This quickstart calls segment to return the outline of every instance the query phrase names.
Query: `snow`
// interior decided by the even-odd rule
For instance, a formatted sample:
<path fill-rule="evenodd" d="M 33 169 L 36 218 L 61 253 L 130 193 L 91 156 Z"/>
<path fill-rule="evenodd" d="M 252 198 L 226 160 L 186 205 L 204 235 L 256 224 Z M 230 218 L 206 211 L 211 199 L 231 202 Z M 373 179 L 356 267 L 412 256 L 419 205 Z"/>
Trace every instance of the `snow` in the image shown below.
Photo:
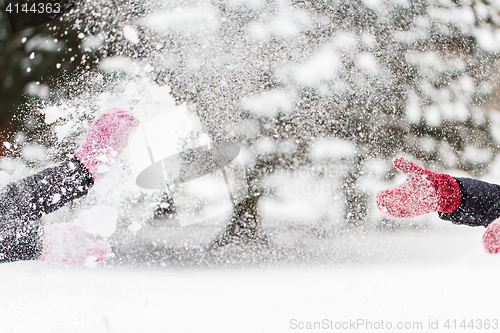
<path fill-rule="evenodd" d="M 407 105 L 406 110 L 407 114 L 407 118 L 410 123 L 416 123 L 421 120 L 422 113 L 420 107 L 418 98 L 415 93 L 411 93 L 409 96 Z"/>
<path fill-rule="evenodd" d="M 363 69 L 368 72 L 368 73 L 373 75 L 377 74 L 378 70 L 378 67 L 376 59 L 373 55 L 367 52 L 362 52 L 364 53 L 359 54 L 357 60 L 359 67 Z"/>
<path fill-rule="evenodd" d="M 250 8 L 255 10 L 262 9 L 265 7 L 265 1 L 263 0 L 229 0 L 226 2 L 228 7 L 233 9 L 237 8 L 244 7 Z"/>
<path fill-rule="evenodd" d="M 276 89 L 261 93 L 256 95 L 250 96 L 245 96 L 242 100 L 242 105 L 244 109 L 250 110 L 257 115 L 262 116 L 275 116 L 278 112 L 291 113 L 293 106 L 292 102 L 295 94 L 293 92 Z"/>
<path fill-rule="evenodd" d="M 185 104 L 177 106 L 173 105 L 164 105 L 161 109 L 163 114 L 148 119 L 147 114 L 139 112 L 137 116 L 141 123 L 139 130 L 131 134 L 128 147 L 134 174 L 136 176 L 154 162 L 160 161 L 165 158 L 182 152 L 190 140 L 193 134 L 201 132 L 201 125 L 198 119 L 194 118 L 189 112 Z M 192 148 L 202 145 L 199 137 L 193 144 Z"/>
<path fill-rule="evenodd" d="M 52 198 L 51 204 L 55 204 L 59 202 L 61 198 L 61 195 L 57 193 L 53 195 Z"/>
<path fill-rule="evenodd" d="M 226 220 L 230 218 L 233 206 L 230 200 L 227 187 L 220 173 L 216 173 L 195 179 L 185 183 L 183 187 L 174 192 L 172 196 L 176 204 L 176 208 L 180 225 L 184 226 L 202 222 L 210 219 L 222 214 Z"/>
<path fill-rule="evenodd" d="M 475 10 L 478 16 L 479 17 L 484 20 L 486 20 L 488 16 L 489 12 L 488 7 L 487 5 L 481 2 L 480 2 L 475 5 Z"/>
<path fill-rule="evenodd" d="M 424 116 L 427 122 L 430 126 L 438 126 L 441 124 L 442 118 L 440 111 L 438 106 L 432 106 L 427 109 Z"/>
<path fill-rule="evenodd" d="M 492 122 L 492 126 L 497 129 L 500 128 L 500 112 L 491 112 L 490 115 L 490 121 Z M 497 131 L 492 131 L 492 136 L 495 138 L 496 142 L 500 142 L 500 131 L 496 130 Z"/>
<path fill-rule="evenodd" d="M 164 33 L 168 33 L 172 31 L 180 31 L 186 33 L 208 33 L 218 28 L 218 20 L 217 13 L 207 2 L 196 7 L 190 8 L 178 7 L 169 11 L 152 14 L 148 16 L 148 19 L 143 22 L 145 26 Z"/>
<path fill-rule="evenodd" d="M 355 34 L 354 33 L 346 32 L 340 32 L 335 35 L 335 37 L 333 40 L 334 45 L 337 49 L 345 51 L 351 51 L 355 49 L 357 45 L 357 38 Z M 373 42 L 368 38 L 370 37 L 365 37 L 369 42 Z"/>
<path fill-rule="evenodd" d="M 462 103 L 447 103 L 445 102 L 440 105 L 440 108 L 444 118 L 449 119 L 455 119 L 465 121 L 468 115 L 469 115 L 469 111 L 466 106 Z"/>
<path fill-rule="evenodd" d="M 454 165 L 456 165 L 457 161 L 457 158 L 453 152 L 453 151 L 448 143 L 441 143 L 440 148 L 440 157 L 444 164 L 449 166 Z"/>
<path fill-rule="evenodd" d="M 337 54 L 328 45 L 321 50 L 317 51 L 307 62 L 295 66 L 292 71 L 294 79 L 302 85 L 314 85 L 319 83 L 324 80 L 333 79 L 337 72 L 340 60 Z"/>
<path fill-rule="evenodd" d="M 117 221 L 119 213 L 116 208 L 112 207 L 104 206 L 95 206 L 83 211 L 75 220 L 73 224 L 77 225 L 82 228 L 82 230 L 88 233 L 104 237 L 109 237 L 115 233 L 116 229 Z"/>
<path fill-rule="evenodd" d="M 428 152 L 429 153 L 435 150 L 437 145 L 437 141 L 432 138 L 428 136 L 423 136 L 425 137 L 420 138 L 420 145 L 424 151 Z"/>
<path fill-rule="evenodd" d="M 498 52 L 500 49 L 500 35 L 495 35 L 492 31 L 485 29 L 475 29 L 474 34 L 477 39 L 479 46 L 484 49 L 489 51 Z"/>
<path fill-rule="evenodd" d="M 25 47 L 27 52 L 33 51 L 56 52 L 64 48 L 65 44 L 64 42 L 40 36 L 34 36 L 29 38 L 27 42 Z"/>
<path fill-rule="evenodd" d="M 265 187 L 270 189 L 271 195 L 260 199 L 258 208 L 262 216 L 262 224 L 265 229 L 271 227 L 277 226 L 298 225 L 309 225 L 313 226 L 320 221 L 329 221 L 327 223 L 337 222 L 341 209 L 338 208 L 340 186 L 338 182 L 339 168 L 329 166 L 327 161 L 326 166 L 322 168 L 320 164 L 314 169 L 300 169 L 293 172 L 277 172 L 264 178 L 263 183 Z"/>
<path fill-rule="evenodd" d="M 389 157 L 371 159 L 382 154 L 363 145 L 328 136 L 331 124 L 319 125 L 345 109 L 370 126 L 396 125 L 396 133 L 406 132 L 410 123 L 437 126 L 448 120 L 489 122 L 475 106 L 480 94 L 489 94 L 480 77 L 471 76 L 480 57 L 427 46 L 430 31 L 437 36 L 463 33 L 477 38 L 481 51 L 498 51 L 499 35 L 480 26 L 474 29 L 475 18 L 468 6 L 456 6 L 444 0 L 428 8 L 433 20 L 416 15 L 408 30 L 396 31 L 387 24 L 393 9 L 414 10 L 411 0 L 362 0 L 376 15 L 376 26 L 357 29 L 358 19 L 333 24 L 332 16 L 291 1 L 229 0 L 220 2 L 147 1 L 148 9 L 132 20 L 111 16 L 112 31 L 78 33 L 84 51 L 98 55 L 113 43 L 113 55 L 99 60 L 99 73 L 86 73 L 80 93 L 45 104 L 45 123 L 54 128 L 58 147 L 43 154 L 65 155 L 102 111 L 109 107 L 129 108 L 143 123 L 107 177 L 95 184 L 88 196 L 43 218 L 42 223 L 75 223 L 94 236 L 107 238 L 114 246 L 119 259 L 77 269 L 45 266 L 36 262 L 14 263 L 0 266 L 5 301 L 0 306 L 1 331 L 72 332 L 285 332 L 294 331 L 291 322 L 312 323 L 326 319 L 338 322 L 361 319 L 376 321 L 421 321 L 425 328 L 430 320 L 495 319 L 499 290 L 496 286 L 500 266 L 498 257 L 485 254 L 480 244 L 483 228 L 458 227 L 438 220 L 435 214 L 407 221 L 387 221 L 374 205 L 373 194 L 378 190 L 404 182 L 407 176 L 393 173 Z M 244 252 L 215 264 L 193 264 L 190 258 L 171 265 L 168 258 L 146 259 L 163 249 L 167 253 L 188 251 L 208 244 L 225 229 L 232 208 L 220 173 L 171 189 L 181 221 L 159 221 L 165 225 L 153 226 L 151 220 L 161 192 L 138 189 L 136 175 L 155 161 L 182 151 L 185 145 L 201 144 L 202 125 L 189 123 L 199 115 L 215 138 L 250 146 L 242 154 L 250 167 L 269 158 L 285 159 L 298 152 L 300 159 L 282 161 L 293 170 L 263 174 L 263 196 L 258 206 L 264 232 L 282 256 Z M 493 157 L 492 152 L 471 142 L 464 142 L 465 151 L 457 153 L 455 142 L 437 141 L 435 137 L 411 134 L 402 150 L 440 157 L 444 166 L 453 167 L 466 161 L 488 163 Z M 366 164 L 355 188 L 367 195 L 369 219 L 361 230 L 346 232 L 342 178 L 353 169 L 356 155 L 364 156 Z M 58 51 L 64 43 L 51 39 L 24 38 L 25 48 L 34 56 L 21 60 L 24 70 L 38 60 L 40 51 Z M 33 172 L 22 161 L 1 160 L 0 182 L 4 184 Z M 401 106 L 383 101 L 400 87 L 406 110 L 392 110 Z M 41 159 L 43 155 L 27 143 L 21 149 L 23 160 Z M 53 92 L 35 84 L 26 87 L 30 94 L 43 97 Z M 347 116 L 344 138 L 356 133 Z M 16 142 L 3 145 L 16 150 L 25 138 L 20 134 Z M 138 257 L 121 259 L 118 252 L 125 249 Z M 482 178 L 498 183 L 498 175 L 493 171 Z M 500 116 L 491 113 L 492 127 L 498 129 Z M 330 2 L 328 10 L 342 9 L 341 2 Z M 478 15 L 484 17 L 490 9 L 479 5 Z M 399 78 L 394 69 L 402 69 L 408 78 Z M 403 61 L 403 68 L 396 68 L 390 63 Z M 311 122 L 295 122 L 310 115 Z M 455 177 L 465 174 L 448 168 Z M 370 113 L 364 111 L 365 105 L 374 106 Z M 398 112 L 406 111 L 406 118 L 398 118 Z M 498 170 L 499 158 L 491 165 Z M 464 29 L 455 31 L 451 23 Z M 372 133 L 359 133 L 369 139 Z M 193 265 L 192 269 L 177 268 Z"/>
<path fill-rule="evenodd" d="M 319 184 L 318 187 L 308 186 L 300 191 L 296 189 L 289 190 L 289 188 L 295 185 L 289 185 L 285 190 L 290 191 L 298 192 L 301 194 L 307 191 L 308 198 L 301 198 L 296 195 L 293 199 L 285 197 L 282 201 L 277 202 L 274 200 L 266 198 L 261 200 L 259 204 L 259 209 L 264 219 L 270 223 L 276 224 L 285 223 L 291 223 L 303 225 L 310 225 L 317 221 L 323 217 L 323 211 L 327 205 L 325 196 L 315 198 L 316 200 L 312 201 L 310 195 L 314 195 L 321 188 Z"/>
<path fill-rule="evenodd" d="M 422 322 L 424 330 L 403 330 L 407 332 L 448 331 L 443 327 L 445 320 L 498 319 L 497 301 L 500 296 L 498 277 L 500 270 L 499 258 L 483 252 L 479 241 L 482 229 L 448 225 L 423 233 L 409 232 L 382 237 L 364 236 L 350 240 L 356 252 L 365 257 L 365 262 L 321 265 L 317 266 L 304 263 L 300 265 L 262 268 L 241 267 L 223 269 L 206 267 L 188 270 L 166 269 L 136 269 L 100 266 L 94 269 L 85 268 L 62 268 L 47 266 L 37 262 L 23 262 L 0 265 L 0 273 L 4 302 L 0 302 L 0 318 L 3 332 L 177 332 L 293 332 L 290 321 L 313 322 L 326 319 L 338 322 L 361 319 L 377 322 Z M 440 330 L 428 330 L 428 321 L 439 320 Z M 380 252 L 369 255 L 375 241 Z M 346 331 L 369 331 L 362 329 Z"/>
<path fill-rule="evenodd" d="M 363 3 L 368 7 L 375 10 L 380 6 L 380 0 L 363 0 Z"/>
<path fill-rule="evenodd" d="M 312 144 L 310 155 L 314 160 L 327 159 L 331 158 L 332 159 L 350 158 L 354 157 L 356 150 L 355 146 L 350 142 L 345 140 L 339 139 L 318 139 Z"/>
<path fill-rule="evenodd" d="M 490 161 L 492 157 L 492 153 L 489 149 L 476 147 L 474 146 L 467 146 L 464 150 L 463 154 L 465 159 L 474 163 L 488 163 L 488 161 Z"/>
<path fill-rule="evenodd" d="M 102 35 L 92 35 L 85 38 L 82 43 L 82 47 L 85 51 L 89 52 L 101 46 L 104 41 L 104 36 Z"/>
<path fill-rule="evenodd" d="M 122 56 L 117 56 L 113 57 L 109 57 L 100 62 L 100 68 L 105 71 L 112 72 L 119 72 L 121 71 L 133 74 L 139 73 L 141 65 L 139 62 L 135 61 L 130 58 Z"/>
<path fill-rule="evenodd" d="M 46 99 L 49 95 L 50 91 L 49 87 L 45 84 L 40 84 L 40 82 L 31 82 L 25 86 L 25 89 L 28 94 L 32 96 L 36 96 L 42 99 Z"/>
<path fill-rule="evenodd" d="M 277 147 L 276 146 L 275 142 L 268 138 L 262 138 L 264 139 L 260 139 L 255 145 L 256 150 L 260 153 L 268 153 L 270 154 L 276 152 Z"/>
<path fill-rule="evenodd" d="M 137 30 L 133 27 L 129 25 L 125 25 L 123 29 L 123 33 L 125 38 L 131 42 L 131 43 L 136 44 L 140 41 L 139 36 Z"/>
<path fill-rule="evenodd" d="M 475 19 L 474 14 L 470 9 L 465 6 L 461 7 L 449 8 L 429 8 L 429 15 L 432 17 L 437 18 L 441 21 L 446 23 L 451 22 L 455 23 L 457 22 L 461 22 L 463 27 L 471 27 L 474 23 Z"/>
<path fill-rule="evenodd" d="M 270 31 L 273 35 L 285 38 L 292 37 L 299 35 L 301 28 L 302 28 L 311 24 L 311 20 L 309 16 L 305 11 L 301 11 L 296 9 L 292 10 L 284 6 L 280 10 L 276 17 L 269 25 Z"/>
<path fill-rule="evenodd" d="M 61 140 L 70 132 L 73 127 L 73 123 L 69 122 L 68 123 L 57 126 L 54 129 L 59 140 Z"/>
<path fill-rule="evenodd" d="M 45 160 L 47 156 L 46 151 L 43 146 L 37 145 L 27 145 L 22 148 L 22 156 L 28 160 Z"/>

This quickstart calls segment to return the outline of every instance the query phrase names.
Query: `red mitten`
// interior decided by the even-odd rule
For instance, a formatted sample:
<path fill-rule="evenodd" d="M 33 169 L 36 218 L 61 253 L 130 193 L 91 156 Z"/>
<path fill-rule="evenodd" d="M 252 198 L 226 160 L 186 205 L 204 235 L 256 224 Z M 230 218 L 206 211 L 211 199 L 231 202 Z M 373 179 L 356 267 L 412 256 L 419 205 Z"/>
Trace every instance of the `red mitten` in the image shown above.
<path fill-rule="evenodd" d="M 483 244 L 487 252 L 494 254 L 500 252 L 500 218 L 490 223 L 487 228 L 482 238 Z"/>
<path fill-rule="evenodd" d="M 403 173 L 409 176 L 406 182 L 396 187 L 377 192 L 376 199 L 377 206 L 381 211 L 394 218 L 409 218 L 437 211 L 445 213 L 450 213 L 456 210 L 460 205 L 462 198 L 461 192 L 458 184 L 454 178 L 446 174 L 439 174 L 422 168 L 410 161 L 402 157 L 397 157 L 393 162 L 394 166 Z"/>
<path fill-rule="evenodd" d="M 86 263 L 90 256 L 96 262 L 104 261 L 108 257 L 111 252 L 111 245 L 105 241 L 92 241 L 84 231 L 78 226 L 67 223 L 56 223 L 44 226 L 43 252 L 42 261 L 46 263 L 51 263 L 61 265 L 80 266 Z"/>
<path fill-rule="evenodd" d="M 133 116 L 131 112 L 124 110 L 115 108 L 106 110 L 101 118 L 89 129 L 82 145 L 74 152 L 74 156 L 87 168 L 92 175 L 94 180 L 98 180 L 102 178 L 116 158 L 127 145 L 129 134 L 139 125 L 139 121 Z"/>

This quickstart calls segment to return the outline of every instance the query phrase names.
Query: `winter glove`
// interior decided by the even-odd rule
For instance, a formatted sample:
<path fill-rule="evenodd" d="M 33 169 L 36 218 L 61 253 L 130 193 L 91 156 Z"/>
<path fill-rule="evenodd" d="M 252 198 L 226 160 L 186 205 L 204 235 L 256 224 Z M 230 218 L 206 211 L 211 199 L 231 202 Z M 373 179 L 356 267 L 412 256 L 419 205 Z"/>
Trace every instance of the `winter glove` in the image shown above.
<path fill-rule="evenodd" d="M 456 210 L 460 205 L 462 198 L 461 192 L 457 181 L 449 175 L 445 174 L 440 174 L 421 168 L 412 162 L 402 157 L 397 157 L 393 162 L 394 166 L 403 173 L 409 176 L 406 182 L 396 187 L 377 192 L 376 197 L 376 202 L 379 209 L 391 217 L 396 218 L 409 218 L 437 211 L 445 213 L 450 213 Z"/>
<path fill-rule="evenodd" d="M 101 179 L 109 169 L 115 159 L 128 144 L 128 135 L 139 125 L 139 121 L 128 111 L 116 108 L 106 110 L 103 115 L 89 130 L 81 146 L 75 151 L 74 155 L 90 172 L 95 180 Z"/>
<path fill-rule="evenodd" d="M 488 225 L 487 229 L 483 235 L 482 240 L 484 246 L 487 252 L 494 254 L 500 252 L 500 217 Z"/>
<path fill-rule="evenodd" d="M 95 242 L 89 239 L 84 231 L 78 226 L 67 223 L 57 223 L 43 226 L 44 232 L 42 261 L 46 263 L 52 263 L 60 265 L 79 266 L 84 265 L 89 257 L 93 257 L 96 262 L 104 261 L 111 252 L 111 248 L 110 244 L 104 241 L 99 241 Z"/>

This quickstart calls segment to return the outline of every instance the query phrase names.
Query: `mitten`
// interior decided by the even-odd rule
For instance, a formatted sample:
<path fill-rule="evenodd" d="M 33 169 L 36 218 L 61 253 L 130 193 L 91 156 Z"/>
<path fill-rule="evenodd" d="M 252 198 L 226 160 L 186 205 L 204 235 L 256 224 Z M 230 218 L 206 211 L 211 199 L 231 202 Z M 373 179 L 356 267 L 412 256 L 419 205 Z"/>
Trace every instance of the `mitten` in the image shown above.
<path fill-rule="evenodd" d="M 483 235 L 482 240 L 484 246 L 487 252 L 494 254 L 500 252 L 500 217 L 488 225 L 487 229 Z"/>
<path fill-rule="evenodd" d="M 437 212 L 450 213 L 456 210 L 460 205 L 462 198 L 461 192 L 457 181 L 449 175 L 443 173 L 439 174 L 425 169 L 402 157 L 397 157 L 393 162 L 394 166 L 401 172 L 409 176 L 406 182 L 398 186 L 377 192 L 376 197 L 376 202 L 379 209 L 391 217 L 396 218 L 410 218 L 432 212 Z"/>
<path fill-rule="evenodd" d="M 85 138 L 81 146 L 74 152 L 74 156 L 89 170 L 94 180 L 101 179 L 109 169 L 117 157 L 128 144 L 128 135 L 139 125 L 139 121 L 128 111 L 116 108 L 106 110 L 101 118 L 89 129 Z"/>
<path fill-rule="evenodd" d="M 60 265 L 79 266 L 84 265 L 90 256 L 97 262 L 104 261 L 111 252 L 111 248 L 110 244 L 104 241 L 92 241 L 84 231 L 78 226 L 67 223 L 57 223 L 57 224 L 44 225 L 43 248 L 42 261 L 46 263 L 51 263 Z"/>

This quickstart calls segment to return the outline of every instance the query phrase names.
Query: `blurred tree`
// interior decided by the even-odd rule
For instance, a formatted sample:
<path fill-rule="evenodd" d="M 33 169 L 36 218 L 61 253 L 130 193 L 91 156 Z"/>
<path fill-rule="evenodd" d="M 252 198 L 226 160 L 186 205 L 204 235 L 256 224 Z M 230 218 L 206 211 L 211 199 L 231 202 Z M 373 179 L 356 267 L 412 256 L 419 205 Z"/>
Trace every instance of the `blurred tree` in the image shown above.
<path fill-rule="evenodd" d="M 498 15 L 489 1 L 429 0 L 386 1 L 313 1 L 305 0 L 260 2 L 220 0 L 202 4 L 186 1 L 181 4 L 164 4 L 149 20 L 137 23 L 144 35 L 143 43 L 153 40 L 161 45 L 144 54 L 156 67 L 160 82 L 168 83 L 178 100 L 194 104 L 214 140 L 234 140 L 251 145 L 266 137 L 279 145 L 286 142 L 292 149 L 258 154 L 251 173 L 256 180 L 279 169 L 293 169 L 311 163 L 308 153 L 313 142 L 320 137 L 335 137 L 353 141 L 358 151 L 351 170 L 344 178 L 343 192 L 345 197 L 346 219 L 349 224 L 358 225 L 366 219 L 367 195 L 358 189 L 358 179 L 364 172 L 364 163 L 371 158 L 388 159 L 405 152 L 418 159 L 464 170 L 476 174 L 486 168 L 499 149 L 492 136 L 488 115 L 482 107 L 491 94 L 490 72 L 499 56 L 492 27 L 498 24 Z M 181 19 L 172 20 L 175 14 L 183 12 Z M 206 15 L 203 19 L 197 15 L 201 10 Z"/>
<path fill-rule="evenodd" d="M 67 19 L 68 15 L 39 26 L 14 33 L 11 30 L 7 16 L 2 2 L 0 2 L 0 101 L 0 129 L 3 129 L 3 140 L 15 133 L 20 138 L 24 137 L 28 141 L 45 145 L 50 145 L 53 141 L 43 120 L 43 115 L 37 114 L 25 109 L 34 107 L 38 102 L 42 102 L 50 97 L 62 77 L 89 69 L 95 65 L 90 56 L 83 54 L 82 45 L 82 37 L 78 28 L 72 21 Z M 15 147 L 11 147 L 13 155 L 21 155 Z M 67 1 L 68 8 L 74 5 L 74 1 Z M 1 153 L 5 153 L 5 147 L 0 145 Z"/>
<path fill-rule="evenodd" d="M 148 2 L 122 0 L 118 1 L 85 2 L 65 20 L 72 25 L 58 30 L 64 34 L 73 34 L 71 40 L 78 42 L 80 34 L 102 37 L 102 42 L 93 55 L 96 60 L 112 56 L 123 56 L 144 61 L 153 67 L 152 73 L 158 83 L 169 85 L 176 100 L 194 106 L 214 141 L 233 141 L 252 149 L 257 154 L 248 174 L 253 196 L 270 190 L 260 183 L 263 178 L 279 170 L 295 170 L 314 164 L 310 153 L 318 138 L 339 138 L 353 143 L 356 151 L 346 174 L 342 175 L 345 217 L 348 226 L 361 226 L 366 219 L 369 196 L 359 189 L 359 181 L 371 159 L 388 159 L 404 152 L 427 162 L 460 169 L 477 174 L 486 168 L 498 151 L 484 105 L 492 93 L 491 75 L 500 51 L 494 29 L 498 24 L 498 4 L 484 0 L 315 1 L 311 0 L 273 0 L 269 1 L 235 0 Z M 26 61 L 13 67 L 34 80 L 33 71 L 26 73 L 32 49 L 17 41 Z M 78 62 L 69 58 L 71 52 L 78 53 L 78 46 L 65 45 L 66 55 L 53 53 L 71 64 Z M 259 142 L 270 142 L 275 149 L 259 150 Z M 29 37 L 36 37 L 34 30 Z"/>

